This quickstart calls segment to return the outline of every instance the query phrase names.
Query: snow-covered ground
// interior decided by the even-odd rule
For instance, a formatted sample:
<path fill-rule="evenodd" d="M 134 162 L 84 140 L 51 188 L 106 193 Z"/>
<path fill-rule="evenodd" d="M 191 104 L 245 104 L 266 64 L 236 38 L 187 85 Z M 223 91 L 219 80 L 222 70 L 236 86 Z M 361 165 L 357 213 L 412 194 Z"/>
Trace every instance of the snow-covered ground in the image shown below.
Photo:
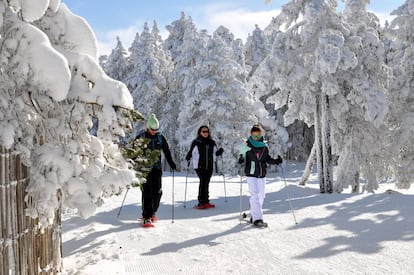
<path fill-rule="evenodd" d="M 210 198 L 216 209 L 197 210 L 192 207 L 196 204 L 198 180 L 194 174 L 189 173 L 186 208 L 184 207 L 185 173 L 179 173 L 173 178 L 171 173 L 165 172 L 163 179 L 164 193 L 158 215 L 160 219 L 154 228 L 141 228 L 139 220 L 140 214 L 141 191 L 137 188 L 130 189 L 119 217 L 117 217 L 125 193 L 107 200 L 94 217 L 84 220 L 72 212 L 65 212 L 63 222 L 63 234 L 64 274 L 158 274 L 370 274 L 414 274 L 414 238 L 413 189 L 395 192 L 385 192 L 394 188 L 394 184 L 383 184 L 376 194 L 351 194 L 347 192 L 340 194 L 319 194 L 316 173 L 312 175 L 306 187 L 297 186 L 304 167 L 303 163 L 289 163 L 286 168 L 286 186 L 281 173 L 268 174 L 264 207 L 265 219 L 269 224 L 268 228 L 258 229 L 238 219 L 240 211 L 240 177 L 225 177 L 227 201 L 222 176 L 213 176 L 210 186 Z M 248 212 L 248 197 L 247 184 L 243 181 L 242 190 L 243 212 Z M 296 225 L 288 201 L 289 193 L 298 224 Z M 174 220 L 172 220 L 172 186 L 174 186 Z"/>

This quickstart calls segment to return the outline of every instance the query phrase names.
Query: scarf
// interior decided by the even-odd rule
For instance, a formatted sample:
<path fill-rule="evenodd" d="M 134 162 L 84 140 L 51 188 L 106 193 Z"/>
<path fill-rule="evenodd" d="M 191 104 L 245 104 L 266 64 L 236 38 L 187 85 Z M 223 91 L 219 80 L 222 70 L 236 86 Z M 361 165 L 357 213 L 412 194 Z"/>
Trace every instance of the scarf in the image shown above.
<path fill-rule="evenodd" d="M 251 136 L 249 136 L 248 140 L 251 145 L 255 148 L 262 148 L 267 146 L 267 144 L 265 140 L 261 141 L 253 140 Z"/>

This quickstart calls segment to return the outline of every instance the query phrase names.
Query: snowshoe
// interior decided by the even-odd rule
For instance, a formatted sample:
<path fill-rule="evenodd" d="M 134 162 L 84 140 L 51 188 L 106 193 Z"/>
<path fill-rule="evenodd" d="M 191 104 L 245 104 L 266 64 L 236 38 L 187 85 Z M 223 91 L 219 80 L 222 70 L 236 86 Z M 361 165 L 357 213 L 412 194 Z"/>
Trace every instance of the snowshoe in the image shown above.
<path fill-rule="evenodd" d="M 262 228 L 268 227 L 268 224 L 264 222 L 262 221 L 264 220 L 257 220 L 253 222 L 253 224 L 255 227 Z"/>
<path fill-rule="evenodd" d="M 213 204 L 207 203 L 206 206 L 207 204 L 207 208 L 215 208 L 215 205 Z"/>
<path fill-rule="evenodd" d="M 154 226 L 151 221 L 151 219 L 145 219 L 143 222 L 142 227 L 146 228 L 153 227 L 154 227 Z"/>
<path fill-rule="evenodd" d="M 152 223 L 154 223 L 158 221 L 158 217 L 154 214 L 150 219 Z M 138 220 L 143 221 L 145 220 L 144 217 L 141 216 Z"/>
<path fill-rule="evenodd" d="M 247 223 L 252 224 L 253 222 L 252 218 L 249 214 L 243 213 L 242 214 L 240 218 L 240 220 L 246 221 Z M 249 215 L 250 217 L 248 220 Z"/>
<path fill-rule="evenodd" d="M 215 208 L 215 205 L 214 204 L 206 203 L 200 203 L 194 207 L 197 209 L 204 209 Z"/>

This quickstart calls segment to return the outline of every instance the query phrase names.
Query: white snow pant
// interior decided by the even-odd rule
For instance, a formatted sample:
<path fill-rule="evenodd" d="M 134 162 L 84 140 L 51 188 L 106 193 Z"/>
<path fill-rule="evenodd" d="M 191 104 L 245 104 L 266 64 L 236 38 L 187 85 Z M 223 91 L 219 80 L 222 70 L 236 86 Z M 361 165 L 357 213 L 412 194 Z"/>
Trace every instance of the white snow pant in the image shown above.
<path fill-rule="evenodd" d="M 263 220 L 263 215 L 262 206 L 264 201 L 265 195 L 265 178 L 247 177 L 246 178 L 248 184 L 250 195 L 250 211 L 252 218 L 253 222 L 257 220 Z"/>

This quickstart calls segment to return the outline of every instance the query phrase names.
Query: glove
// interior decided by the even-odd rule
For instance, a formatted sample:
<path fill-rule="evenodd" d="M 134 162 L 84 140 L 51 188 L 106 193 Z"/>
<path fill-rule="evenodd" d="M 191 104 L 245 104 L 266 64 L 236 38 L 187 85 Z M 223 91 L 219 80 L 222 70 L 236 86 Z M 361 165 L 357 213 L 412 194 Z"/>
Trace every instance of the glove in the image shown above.
<path fill-rule="evenodd" d="M 216 156 L 218 156 L 222 155 L 224 151 L 223 148 L 219 148 L 216 152 Z"/>
<path fill-rule="evenodd" d="M 171 164 L 170 162 L 170 166 L 172 170 L 176 170 L 176 166 L 175 162 L 172 162 Z"/>
<path fill-rule="evenodd" d="M 238 159 L 239 164 L 243 164 L 244 163 L 244 159 L 242 154 L 240 154 L 239 161 Z"/>
<path fill-rule="evenodd" d="M 276 160 L 276 164 L 279 164 L 283 163 L 283 159 L 279 156 L 278 157 Z"/>
<path fill-rule="evenodd" d="M 190 153 L 186 155 L 185 159 L 188 161 L 190 161 L 190 160 L 192 156 Z"/>

